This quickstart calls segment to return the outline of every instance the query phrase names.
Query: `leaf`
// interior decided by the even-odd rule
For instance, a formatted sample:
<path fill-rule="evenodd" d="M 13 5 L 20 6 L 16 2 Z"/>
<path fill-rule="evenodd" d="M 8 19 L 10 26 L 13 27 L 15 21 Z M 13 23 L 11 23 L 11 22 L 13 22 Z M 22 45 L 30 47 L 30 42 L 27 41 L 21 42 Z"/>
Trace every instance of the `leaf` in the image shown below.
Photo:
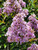
<path fill-rule="evenodd" d="M 11 43 L 11 50 L 16 46 L 16 43 Z"/>
<path fill-rule="evenodd" d="M 35 38 L 33 39 L 28 40 L 31 42 L 33 41 L 37 41 L 38 39 L 38 38 Z"/>
<path fill-rule="evenodd" d="M 5 27 L 1 30 L 3 31 L 7 28 Z"/>
<path fill-rule="evenodd" d="M 3 23 L 0 23 L 1 26 Z"/>
<path fill-rule="evenodd" d="M 0 19 L 0 24 L 1 26 L 4 22 L 5 25 L 4 19 L 2 22 Z"/>
<path fill-rule="evenodd" d="M 35 18 L 38 20 L 38 17 Z"/>
<path fill-rule="evenodd" d="M 1 22 L 5 24 L 4 20 Z"/>
<path fill-rule="evenodd" d="M 6 48 L 6 44 L 4 44 L 4 48 Z"/>
<path fill-rule="evenodd" d="M 31 0 L 32 4 L 34 1 L 35 0 Z"/>
<path fill-rule="evenodd" d="M 1 34 L 0 36 L 1 38 Z"/>
<path fill-rule="evenodd" d="M 29 40 L 30 42 L 34 40 L 32 39 Z"/>
<path fill-rule="evenodd" d="M 34 3 L 38 1 L 36 0 L 34 0 Z"/>
<path fill-rule="evenodd" d="M 1 49 L 1 45 L 0 47 Z"/>

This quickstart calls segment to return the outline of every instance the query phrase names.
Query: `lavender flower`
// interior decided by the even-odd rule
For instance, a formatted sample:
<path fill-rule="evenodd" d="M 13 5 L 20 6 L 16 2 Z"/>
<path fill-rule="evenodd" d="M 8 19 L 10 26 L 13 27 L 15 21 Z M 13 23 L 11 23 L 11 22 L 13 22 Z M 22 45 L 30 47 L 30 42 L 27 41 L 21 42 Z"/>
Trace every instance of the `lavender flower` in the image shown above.
<path fill-rule="evenodd" d="M 10 13 L 16 12 L 16 13 L 20 11 L 20 9 L 22 9 L 21 5 L 19 4 L 17 0 L 6 0 L 8 1 L 4 2 L 3 13 L 9 15 L 10 15 Z M 17 10 L 18 10 L 18 11 L 17 12 Z"/>
<path fill-rule="evenodd" d="M 18 13 L 24 10 L 21 9 L 23 8 L 21 7 L 26 7 L 26 3 L 22 0 L 16 1 L 18 0 L 6 0 L 8 1 L 4 2 L 3 13 L 7 15 L 9 15 L 14 12 Z M 27 14 L 29 14 L 27 12 L 29 11 L 27 10 L 25 10 L 26 15 Z M 20 4 L 20 2 L 21 2 L 21 3 Z"/>
<path fill-rule="evenodd" d="M 13 21 L 11 25 L 11 27 L 9 27 L 7 33 L 6 34 L 8 42 L 17 42 L 17 45 L 20 41 L 20 45 L 25 42 L 28 42 L 30 40 L 28 39 L 35 38 L 34 31 L 35 30 L 31 30 L 33 29 L 28 25 L 27 26 L 27 22 L 24 21 L 25 14 L 23 13 L 19 13 L 17 14 L 16 15 L 13 19 Z"/>
<path fill-rule="evenodd" d="M 38 45 L 36 44 L 32 44 L 31 47 L 28 47 L 27 50 L 38 50 Z"/>
<path fill-rule="evenodd" d="M 22 0 L 18 0 L 18 1 L 22 7 L 26 7 L 26 3 Z"/>
<path fill-rule="evenodd" d="M 23 12 L 25 13 L 26 17 L 29 13 L 28 9 L 24 9 Z"/>
<path fill-rule="evenodd" d="M 30 15 L 28 18 L 29 20 L 28 25 L 32 27 L 33 29 L 34 27 L 34 30 L 38 32 L 38 20 L 36 19 L 36 15 L 34 14 Z"/>
<path fill-rule="evenodd" d="M 24 13 L 26 17 L 29 13 L 28 9 L 23 9 L 25 10 L 20 9 L 22 10 L 18 12 L 20 13 Z"/>

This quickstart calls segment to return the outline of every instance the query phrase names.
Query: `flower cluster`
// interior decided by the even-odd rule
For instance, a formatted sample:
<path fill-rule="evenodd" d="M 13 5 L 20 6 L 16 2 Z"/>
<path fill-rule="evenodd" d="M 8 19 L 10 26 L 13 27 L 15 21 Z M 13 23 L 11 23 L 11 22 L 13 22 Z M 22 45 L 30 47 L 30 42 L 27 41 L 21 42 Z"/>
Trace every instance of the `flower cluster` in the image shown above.
<path fill-rule="evenodd" d="M 2 12 L 2 8 L 0 8 L 0 16 Z"/>
<path fill-rule="evenodd" d="M 28 11 L 29 13 L 28 9 L 24 9 L 24 10 L 19 11 L 19 13 L 23 13 L 27 16 L 29 14 Z"/>
<path fill-rule="evenodd" d="M 25 12 L 23 12 L 16 14 L 16 15 L 13 19 L 13 21 L 11 25 L 11 27 L 9 27 L 7 33 L 4 35 L 9 37 L 7 37 L 8 42 L 17 42 L 17 44 L 20 43 L 21 44 L 25 42 L 28 42 L 30 40 L 28 39 L 35 38 L 34 31 L 35 30 L 31 30 L 33 29 L 28 25 L 27 26 L 27 22 L 24 21 L 24 17 L 25 17 L 27 16 L 23 13 Z"/>
<path fill-rule="evenodd" d="M 34 30 L 38 32 L 38 20 L 36 19 L 36 15 L 34 14 L 30 15 L 28 18 L 29 20 L 28 25 L 32 27 L 33 29 L 34 27 Z"/>
<path fill-rule="evenodd" d="M 16 13 L 20 11 L 21 8 L 22 10 L 22 8 L 18 1 L 16 0 L 6 0 L 8 1 L 4 2 L 3 13 L 10 15 L 10 13 L 16 12 Z"/>
<path fill-rule="evenodd" d="M 38 45 L 36 44 L 32 44 L 31 47 L 28 47 L 27 50 L 38 50 Z"/>
<path fill-rule="evenodd" d="M 24 8 L 26 5 L 26 3 L 22 0 L 21 1 L 22 1 L 20 5 L 20 2 L 19 3 L 20 0 L 19 1 L 15 0 L 6 0 L 8 1 L 4 2 L 3 13 L 9 15 L 10 15 L 10 13 L 16 12 L 17 13 L 21 11 L 23 6 Z"/>
<path fill-rule="evenodd" d="M 18 0 L 19 4 L 20 2 L 21 7 L 26 7 L 26 3 L 22 0 Z"/>

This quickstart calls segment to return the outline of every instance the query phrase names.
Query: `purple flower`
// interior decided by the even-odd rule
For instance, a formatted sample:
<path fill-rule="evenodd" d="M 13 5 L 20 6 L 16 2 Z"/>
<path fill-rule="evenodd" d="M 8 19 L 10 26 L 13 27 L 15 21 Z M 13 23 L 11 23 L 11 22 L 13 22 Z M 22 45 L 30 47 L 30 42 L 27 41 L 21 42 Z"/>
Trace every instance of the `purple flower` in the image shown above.
<path fill-rule="evenodd" d="M 31 47 L 28 47 L 27 50 L 38 50 L 38 45 L 36 44 L 32 44 Z"/>
<path fill-rule="evenodd" d="M 4 2 L 3 6 L 4 5 L 3 9 L 3 13 L 7 15 L 9 15 L 14 12 L 18 13 L 19 12 L 23 11 L 22 8 L 22 7 L 26 7 L 26 3 L 22 0 L 16 1 L 18 0 L 8 0 L 5 2 Z M 28 15 L 28 13 L 26 9 L 25 12 L 26 10 L 25 14 Z"/>
<path fill-rule="evenodd" d="M 22 7 L 26 7 L 26 3 L 22 0 L 18 0 L 18 1 Z"/>
<path fill-rule="evenodd" d="M 21 9 L 22 9 L 21 5 L 19 4 L 17 0 L 6 0 L 8 1 L 4 2 L 3 13 L 9 15 L 10 15 L 10 13 L 16 12 L 17 14 L 20 10 Z"/>
<path fill-rule="evenodd" d="M 25 12 L 23 12 L 16 14 L 16 15 L 13 19 L 13 21 L 11 25 L 11 27 L 9 27 L 7 33 L 6 34 L 8 42 L 11 42 L 9 41 L 13 42 L 17 42 L 17 45 L 20 41 L 20 45 L 25 42 L 28 42 L 30 40 L 28 39 L 35 38 L 34 31 L 35 30 L 31 30 L 33 29 L 27 24 L 28 23 L 24 21 L 25 14 L 23 13 Z M 11 37 L 10 41 L 9 38 L 9 37 Z"/>
<path fill-rule="evenodd" d="M 34 28 L 34 30 L 38 32 L 38 19 L 37 21 L 36 16 L 37 15 L 33 14 L 28 17 L 29 21 L 27 24 L 33 28 Z"/>

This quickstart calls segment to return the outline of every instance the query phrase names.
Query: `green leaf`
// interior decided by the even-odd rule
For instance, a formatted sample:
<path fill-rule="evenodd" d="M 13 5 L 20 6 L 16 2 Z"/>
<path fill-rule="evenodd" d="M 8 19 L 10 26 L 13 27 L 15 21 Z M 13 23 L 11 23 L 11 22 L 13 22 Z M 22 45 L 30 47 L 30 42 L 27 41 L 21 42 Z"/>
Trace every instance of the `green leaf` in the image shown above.
<path fill-rule="evenodd" d="M 3 23 L 0 23 L 1 26 Z"/>
<path fill-rule="evenodd" d="M 4 44 L 4 48 L 6 48 L 6 44 Z"/>
<path fill-rule="evenodd" d="M 35 18 L 38 20 L 38 17 Z"/>
<path fill-rule="evenodd" d="M 1 34 L 0 36 L 1 38 Z"/>
<path fill-rule="evenodd" d="M 1 49 L 1 45 L 0 47 Z"/>
<path fill-rule="evenodd" d="M 5 26 L 2 26 L 1 30 L 3 31 L 7 28 Z"/>
<path fill-rule="evenodd" d="M 34 1 L 35 0 L 31 0 L 32 4 Z"/>

